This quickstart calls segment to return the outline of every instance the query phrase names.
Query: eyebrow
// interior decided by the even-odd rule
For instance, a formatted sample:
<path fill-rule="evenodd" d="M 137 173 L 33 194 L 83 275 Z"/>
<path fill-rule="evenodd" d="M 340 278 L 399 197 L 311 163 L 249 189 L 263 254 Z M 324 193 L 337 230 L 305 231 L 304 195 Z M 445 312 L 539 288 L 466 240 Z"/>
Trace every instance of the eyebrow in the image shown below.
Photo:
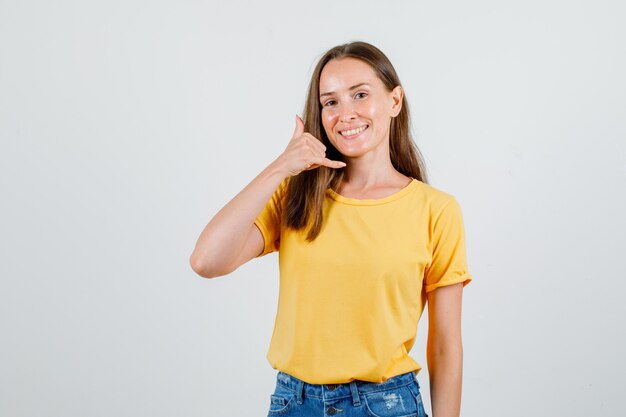
<path fill-rule="evenodd" d="M 370 84 L 366 83 L 361 83 L 350 87 L 349 90 L 353 90 L 354 89 L 365 85 L 370 86 Z M 330 91 L 332 92 L 327 92 L 320 95 L 320 99 L 321 98 L 325 96 L 331 95 L 335 93 L 334 91 Z"/>

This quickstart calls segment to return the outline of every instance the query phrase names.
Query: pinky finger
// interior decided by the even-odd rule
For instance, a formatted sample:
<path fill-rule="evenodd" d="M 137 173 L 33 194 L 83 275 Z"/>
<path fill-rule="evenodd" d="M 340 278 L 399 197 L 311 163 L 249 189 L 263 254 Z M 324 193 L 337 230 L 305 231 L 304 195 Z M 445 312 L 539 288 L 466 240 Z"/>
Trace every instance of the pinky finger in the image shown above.
<path fill-rule="evenodd" d="M 322 164 L 329 167 L 334 168 L 342 168 L 346 166 L 347 165 L 346 163 L 341 161 L 337 161 L 331 160 L 327 158 L 324 158 Z"/>

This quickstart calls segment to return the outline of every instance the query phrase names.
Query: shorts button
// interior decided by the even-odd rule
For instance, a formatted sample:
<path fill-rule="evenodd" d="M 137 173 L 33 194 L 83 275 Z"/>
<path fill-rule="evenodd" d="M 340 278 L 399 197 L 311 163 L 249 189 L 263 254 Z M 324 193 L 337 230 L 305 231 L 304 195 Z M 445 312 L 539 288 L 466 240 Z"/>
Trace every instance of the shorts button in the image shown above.
<path fill-rule="evenodd" d="M 328 384 L 330 385 L 326 385 L 327 389 L 332 391 L 336 389 L 338 386 L 338 384 Z"/>
<path fill-rule="evenodd" d="M 327 411 L 328 415 L 332 416 L 336 414 L 341 411 L 343 410 L 339 409 L 338 409 L 332 406 L 328 407 L 326 411 Z"/>

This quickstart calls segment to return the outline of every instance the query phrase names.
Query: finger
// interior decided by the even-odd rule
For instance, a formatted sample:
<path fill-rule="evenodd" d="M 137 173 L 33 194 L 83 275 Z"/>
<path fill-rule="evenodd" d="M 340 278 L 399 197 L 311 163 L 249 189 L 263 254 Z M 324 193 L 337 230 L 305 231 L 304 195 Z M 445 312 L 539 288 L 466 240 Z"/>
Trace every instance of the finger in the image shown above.
<path fill-rule="evenodd" d="M 344 162 L 331 160 L 327 158 L 322 158 L 318 161 L 315 162 L 319 164 L 319 165 L 323 165 L 332 168 L 342 168 L 348 165 Z"/>
<path fill-rule="evenodd" d="M 307 145 L 314 157 L 322 158 L 326 157 L 326 147 L 320 142 L 315 139 L 310 139 L 312 140 L 307 141 Z"/>
<path fill-rule="evenodd" d="M 309 133 L 305 133 L 304 136 L 310 139 L 310 141 L 315 148 L 316 149 L 320 151 L 323 156 L 325 155 L 326 147 L 321 140 L 320 140 L 314 136 Z"/>
<path fill-rule="evenodd" d="M 304 123 L 300 117 L 296 113 L 296 125 L 292 138 L 298 137 L 304 133 Z"/>

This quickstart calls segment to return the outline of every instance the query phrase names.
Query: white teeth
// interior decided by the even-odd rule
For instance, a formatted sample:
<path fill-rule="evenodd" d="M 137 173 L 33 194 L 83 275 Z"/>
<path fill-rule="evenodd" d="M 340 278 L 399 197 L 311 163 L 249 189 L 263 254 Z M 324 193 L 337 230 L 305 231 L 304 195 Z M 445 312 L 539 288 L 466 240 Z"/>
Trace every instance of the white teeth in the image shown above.
<path fill-rule="evenodd" d="M 367 125 L 359 128 L 345 131 L 341 131 L 340 133 L 345 136 L 349 136 L 354 135 L 363 131 L 367 126 Z"/>

